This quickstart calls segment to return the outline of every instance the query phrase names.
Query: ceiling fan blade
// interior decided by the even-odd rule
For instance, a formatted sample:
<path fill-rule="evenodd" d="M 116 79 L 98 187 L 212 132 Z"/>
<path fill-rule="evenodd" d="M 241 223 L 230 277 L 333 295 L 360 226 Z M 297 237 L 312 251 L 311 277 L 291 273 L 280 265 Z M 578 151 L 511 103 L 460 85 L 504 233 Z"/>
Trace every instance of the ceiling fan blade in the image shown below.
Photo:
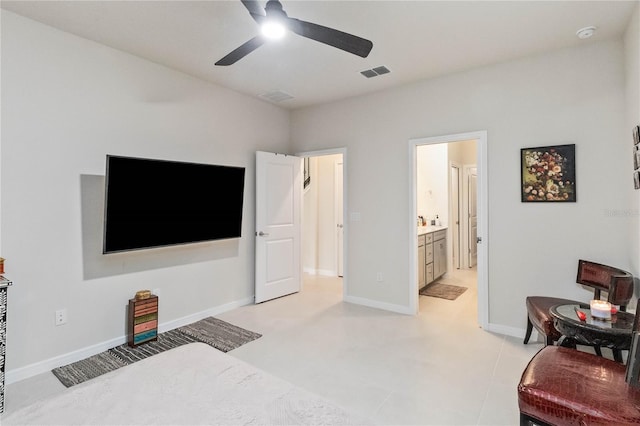
<path fill-rule="evenodd" d="M 262 36 L 258 36 L 251 39 L 237 48 L 215 63 L 215 65 L 222 66 L 227 66 L 233 64 L 259 47 L 267 41 Z"/>
<path fill-rule="evenodd" d="M 337 48 L 364 58 L 368 56 L 373 46 L 372 42 L 366 39 L 334 29 L 288 17 L 287 22 L 288 28 L 293 32 L 301 36 L 312 39 Z"/>
<path fill-rule="evenodd" d="M 249 12 L 249 13 L 253 18 L 254 20 L 258 21 L 260 18 L 265 16 L 264 10 L 256 0 L 241 0 L 241 1 L 246 8 Z"/>

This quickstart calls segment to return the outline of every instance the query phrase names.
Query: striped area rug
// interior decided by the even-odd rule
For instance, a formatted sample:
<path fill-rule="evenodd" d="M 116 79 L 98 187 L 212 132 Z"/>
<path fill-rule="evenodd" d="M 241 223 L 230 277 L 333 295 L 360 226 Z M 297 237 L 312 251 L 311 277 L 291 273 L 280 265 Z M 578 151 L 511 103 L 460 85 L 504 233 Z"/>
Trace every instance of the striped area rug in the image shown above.
<path fill-rule="evenodd" d="M 208 317 L 194 323 L 163 333 L 159 333 L 157 341 L 149 342 L 133 348 L 124 344 L 87 358 L 52 370 L 53 374 L 67 387 L 75 385 L 143 359 L 176 347 L 195 342 L 205 343 L 223 352 L 227 352 L 262 336 L 261 334 L 250 331 L 213 317 Z"/>

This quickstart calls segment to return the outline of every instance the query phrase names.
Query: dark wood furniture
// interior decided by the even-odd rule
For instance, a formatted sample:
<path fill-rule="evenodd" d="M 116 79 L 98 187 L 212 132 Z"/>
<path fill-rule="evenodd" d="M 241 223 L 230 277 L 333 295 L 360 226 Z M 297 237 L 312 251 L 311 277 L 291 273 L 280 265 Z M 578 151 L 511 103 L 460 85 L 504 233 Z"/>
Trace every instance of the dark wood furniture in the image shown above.
<path fill-rule="evenodd" d="M 154 295 L 144 299 L 138 299 L 134 298 L 129 300 L 128 329 L 128 342 L 129 346 L 134 347 L 144 343 L 157 340 L 158 314 L 158 297 Z"/>
<path fill-rule="evenodd" d="M 7 299 L 8 287 L 12 285 L 12 281 L 8 280 L 4 276 L 0 275 L 0 413 L 4 412 L 5 374 L 6 342 Z"/>
<path fill-rule="evenodd" d="M 633 276 L 629 272 L 613 267 L 585 260 L 579 260 L 576 282 L 582 285 L 593 289 L 593 299 L 600 299 L 602 291 L 607 293 L 607 299 L 610 303 L 620 306 L 620 310 L 624 312 L 633 294 L 634 282 Z M 545 345 L 549 345 L 560 339 L 562 335 L 554 326 L 554 319 L 550 313 L 550 308 L 557 305 L 577 304 L 588 308 L 588 300 L 586 305 L 579 301 L 546 296 L 530 296 L 526 298 L 527 320 L 527 327 L 524 344 L 528 343 L 534 326 L 545 338 Z M 597 345 L 595 350 L 599 351 Z"/>
<path fill-rule="evenodd" d="M 517 390 L 521 425 L 616 425 L 640 425 L 640 313 L 634 317 L 631 346 L 626 367 L 622 364 L 596 355 L 564 347 L 551 345 L 543 347 L 529 362 L 521 377 Z M 636 311 L 640 310 L 640 300 Z"/>
<path fill-rule="evenodd" d="M 606 347 L 612 349 L 616 361 L 622 362 L 621 350 L 629 350 L 631 345 L 632 331 L 635 315 L 625 312 L 619 312 L 613 315 L 610 321 L 595 319 L 591 316 L 589 307 L 583 308 L 579 305 L 571 304 L 552 306 L 549 313 L 554 319 L 554 326 L 562 335 L 557 345 L 573 348 L 578 344 L 596 347 Z M 580 309 L 586 316 L 586 321 L 581 321 L 577 316 L 575 308 Z"/>

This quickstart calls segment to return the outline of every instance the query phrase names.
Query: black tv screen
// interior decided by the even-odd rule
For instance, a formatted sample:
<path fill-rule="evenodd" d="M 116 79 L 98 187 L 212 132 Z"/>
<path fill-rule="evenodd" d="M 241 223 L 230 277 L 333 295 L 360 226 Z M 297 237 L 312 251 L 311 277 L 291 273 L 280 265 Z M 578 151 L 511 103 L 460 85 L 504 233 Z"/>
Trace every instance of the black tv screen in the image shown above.
<path fill-rule="evenodd" d="M 236 238 L 241 237 L 245 168 L 239 167 L 160 160 L 106 155 L 104 238 L 103 253 L 109 253 L 214 240 Z"/>

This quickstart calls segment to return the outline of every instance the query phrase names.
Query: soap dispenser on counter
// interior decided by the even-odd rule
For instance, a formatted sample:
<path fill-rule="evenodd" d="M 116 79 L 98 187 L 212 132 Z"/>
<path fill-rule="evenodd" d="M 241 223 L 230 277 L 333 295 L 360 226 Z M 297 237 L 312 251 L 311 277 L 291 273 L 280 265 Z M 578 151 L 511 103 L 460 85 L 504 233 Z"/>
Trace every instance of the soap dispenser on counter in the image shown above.
<path fill-rule="evenodd" d="M 435 221 L 435 225 L 437 226 L 441 226 L 441 222 L 439 218 L 439 215 L 436 215 Z"/>

